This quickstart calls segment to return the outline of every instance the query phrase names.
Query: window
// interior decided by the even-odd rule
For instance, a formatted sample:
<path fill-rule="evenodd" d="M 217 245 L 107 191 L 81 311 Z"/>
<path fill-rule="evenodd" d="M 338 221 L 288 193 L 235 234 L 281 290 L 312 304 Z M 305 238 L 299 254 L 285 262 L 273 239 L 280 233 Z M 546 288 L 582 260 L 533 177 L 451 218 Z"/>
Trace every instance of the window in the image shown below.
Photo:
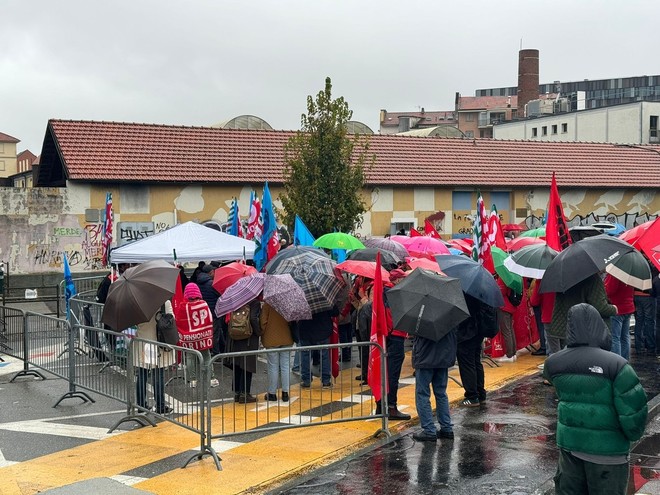
<path fill-rule="evenodd" d="M 542 126 L 542 136 L 547 136 L 547 126 Z"/>
<path fill-rule="evenodd" d="M 558 133 L 558 127 L 555 123 L 555 125 L 552 125 L 552 134 L 555 135 Z"/>
<path fill-rule="evenodd" d="M 472 113 L 467 113 L 466 116 L 466 122 L 473 122 L 474 120 L 474 114 Z"/>
<path fill-rule="evenodd" d="M 653 138 L 658 138 L 658 116 L 650 116 L 650 137 Z"/>
<path fill-rule="evenodd" d="M 532 127 L 532 137 L 535 138 L 538 136 L 538 130 L 535 126 L 533 129 Z"/>
<path fill-rule="evenodd" d="M 474 131 L 466 131 L 465 134 L 467 138 L 474 138 Z"/>
<path fill-rule="evenodd" d="M 562 133 L 567 133 L 568 131 L 568 124 L 566 123 L 562 123 Z"/>

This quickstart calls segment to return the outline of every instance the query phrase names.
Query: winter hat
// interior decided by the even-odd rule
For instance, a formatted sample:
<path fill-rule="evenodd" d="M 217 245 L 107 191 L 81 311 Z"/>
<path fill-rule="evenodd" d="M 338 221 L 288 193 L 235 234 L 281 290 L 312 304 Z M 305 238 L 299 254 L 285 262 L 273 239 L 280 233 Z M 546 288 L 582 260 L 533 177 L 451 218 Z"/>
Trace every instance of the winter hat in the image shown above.
<path fill-rule="evenodd" d="M 199 288 L 197 284 L 190 281 L 185 287 L 184 292 L 184 296 L 187 300 L 198 299 L 202 299 L 202 295 Z"/>
<path fill-rule="evenodd" d="M 201 271 L 204 273 L 208 273 L 212 272 L 215 268 L 214 266 L 208 264 L 204 266 Z"/>

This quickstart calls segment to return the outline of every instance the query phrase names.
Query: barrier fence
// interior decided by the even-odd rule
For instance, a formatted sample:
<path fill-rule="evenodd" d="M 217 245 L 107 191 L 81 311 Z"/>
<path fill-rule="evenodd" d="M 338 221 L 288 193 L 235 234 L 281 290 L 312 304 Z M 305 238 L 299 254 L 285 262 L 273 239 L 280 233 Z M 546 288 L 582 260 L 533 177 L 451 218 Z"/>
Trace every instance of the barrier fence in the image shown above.
<path fill-rule="evenodd" d="M 57 407 L 63 400 L 73 398 L 95 402 L 87 391 L 119 401 L 126 406 L 126 414 L 110 427 L 109 433 L 125 422 L 134 421 L 144 426 L 156 426 L 155 418 L 172 422 L 199 435 L 200 447 L 185 463 L 208 456 L 213 458 L 217 468 L 221 469 L 220 460 L 213 446 L 215 440 L 248 433 L 268 434 L 279 430 L 350 421 L 379 419 L 380 423 L 374 434 L 388 435 L 385 372 L 381 380 L 382 406 L 378 415 L 370 388 L 354 379 L 355 368 L 335 371 L 330 388 L 322 371 L 333 374 L 329 356 L 333 349 L 369 346 L 380 350 L 382 370 L 387 369 L 386 353 L 377 343 L 365 342 L 268 349 L 220 354 L 206 361 L 199 351 L 138 338 L 130 330 L 120 333 L 104 328 L 101 319 L 103 305 L 90 301 L 91 297 L 70 299 L 70 321 L 0 306 L 0 352 L 24 361 L 24 369 L 10 380 L 29 374 L 46 379 L 39 369 L 68 381 L 68 389 L 52 407 Z M 291 371 L 290 363 L 311 357 L 318 351 L 318 366 L 310 365 L 310 386 Z M 287 362 L 282 378 L 289 381 L 288 398 L 281 396 L 287 382 L 279 378 L 276 400 L 266 395 L 269 389 L 268 381 L 276 376 L 275 360 Z"/>

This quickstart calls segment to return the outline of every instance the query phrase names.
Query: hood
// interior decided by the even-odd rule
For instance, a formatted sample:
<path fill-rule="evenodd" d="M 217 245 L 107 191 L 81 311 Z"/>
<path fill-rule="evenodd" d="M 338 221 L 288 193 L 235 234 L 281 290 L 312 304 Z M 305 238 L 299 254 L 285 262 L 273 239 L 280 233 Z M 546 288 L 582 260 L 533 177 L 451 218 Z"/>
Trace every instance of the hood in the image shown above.
<path fill-rule="evenodd" d="M 589 304 L 585 303 L 581 303 L 573 306 L 568 310 L 566 342 L 568 347 L 576 347 L 580 346 L 599 347 L 606 350 L 610 350 L 611 342 L 610 332 L 608 328 L 597 310 Z"/>
<path fill-rule="evenodd" d="M 203 272 L 198 273 L 198 274 L 196 278 L 197 282 L 198 285 L 202 285 L 208 283 L 206 282 L 212 281 L 212 277 L 207 273 Z"/>

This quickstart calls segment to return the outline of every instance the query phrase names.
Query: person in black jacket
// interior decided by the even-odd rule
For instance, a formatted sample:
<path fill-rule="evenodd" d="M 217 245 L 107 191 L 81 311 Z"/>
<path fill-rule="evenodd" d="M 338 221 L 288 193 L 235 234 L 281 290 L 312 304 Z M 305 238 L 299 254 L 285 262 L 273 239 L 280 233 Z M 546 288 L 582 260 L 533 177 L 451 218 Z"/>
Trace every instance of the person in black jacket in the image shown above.
<path fill-rule="evenodd" d="M 454 436 L 446 390 L 448 379 L 448 369 L 455 364 L 457 344 L 456 328 L 452 328 L 442 339 L 437 342 L 420 336 L 415 336 L 412 355 L 416 373 L 415 400 L 422 430 L 413 434 L 413 438 L 418 441 L 430 441 L 435 442 L 437 438 L 452 440 Z M 436 416 L 441 429 L 436 429 L 430 401 L 431 387 L 432 386 L 436 404 Z"/>
<path fill-rule="evenodd" d="M 338 316 L 339 312 L 336 307 L 330 310 L 314 313 L 312 319 L 308 320 L 301 320 L 297 322 L 300 342 L 301 347 L 316 345 L 329 344 L 333 326 L 331 317 Z M 320 352 L 322 388 L 329 388 L 332 386 L 331 377 L 331 366 L 329 349 L 324 349 Z M 311 357 L 311 352 L 307 351 L 301 350 L 301 372 L 302 388 L 309 388 L 311 385 L 312 377 L 310 365 Z"/>
<path fill-rule="evenodd" d="M 467 305 L 471 316 L 459 324 L 457 330 L 457 358 L 461 380 L 465 393 L 465 398 L 460 404 L 467 407 L 478 407 L 486 401 L 486 391 L 484 387 L 484 370 L 481 360 L 482 345 L 484 337 L 493 337 L 498 331 L 496 309 L 467 294 L 464 294 Z"/>

